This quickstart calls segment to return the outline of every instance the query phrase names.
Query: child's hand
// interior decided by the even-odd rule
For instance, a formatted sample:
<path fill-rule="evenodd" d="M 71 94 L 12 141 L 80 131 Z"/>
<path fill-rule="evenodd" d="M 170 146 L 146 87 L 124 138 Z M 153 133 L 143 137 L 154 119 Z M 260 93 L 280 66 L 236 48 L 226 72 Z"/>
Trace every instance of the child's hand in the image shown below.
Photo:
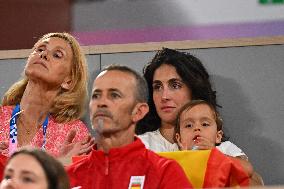
<path fill-rule="evenodd" d="M 214 148 L 215 147 L 215 143 L 204 137 L 200 136 L 198 136 L 194 141 L 194 146 L 195 150 L 209 150 Z"/>

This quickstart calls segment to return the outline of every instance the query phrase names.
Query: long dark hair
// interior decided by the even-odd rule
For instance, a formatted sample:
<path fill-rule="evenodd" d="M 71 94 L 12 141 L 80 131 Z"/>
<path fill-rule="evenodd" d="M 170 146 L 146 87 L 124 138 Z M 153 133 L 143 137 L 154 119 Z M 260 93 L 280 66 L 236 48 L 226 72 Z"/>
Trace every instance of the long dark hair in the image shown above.
<path fill-rule="evenodd" d="M 177 74 L 181 77 L 186 86 L 191 90 L 192 94 L 192 100 L 197 99 L 205 100 L 211 104 L 216 108 L 217 106 L 216 96 L 216 92 L 212 88 L 208 72 L 207 71 L 199 59 L 189 53 L 181 52 L 173 49 L 163 48 L 162 50 L 158 51 L 152 60 L 144 67 L 143 72 L 145 78 L 147 82 L 149 91 L 149 98 L 148 103 L 150 108 L 149 112 L 137 125 L 136 130 L 136 134 L 142 134 L 149 131 L 153 131 L 158 129 L 161 125 L 161 120 L 156 111 L 153 99 L 153 90 L 152 86 L 153 78 L 155 72 L 161 65 L 166 64 L 173 66 L 176 70 Z"/>

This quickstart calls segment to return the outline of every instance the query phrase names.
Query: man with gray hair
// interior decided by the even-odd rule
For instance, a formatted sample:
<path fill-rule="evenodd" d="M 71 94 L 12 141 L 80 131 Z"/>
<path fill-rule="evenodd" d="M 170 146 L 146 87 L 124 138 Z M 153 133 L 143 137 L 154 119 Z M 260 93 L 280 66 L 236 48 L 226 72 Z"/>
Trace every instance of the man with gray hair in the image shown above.
<path fill-rule="evenodd" d="M 148 94 L 146 81 L 138 73 L 126 66 L 112 65 L 102 70 L 93 83 L 92 95 L 89 106 L 91 123 L 96 135 L 96 145 L 88 156 L 70 166 L 68 172 L 73 187 L 80 186 L 83 188 L 162 188 L 192 188 L 181 167 L 175 161 L 164 158 L 145 148 L 140 139 L 135 136 L 135 131 L 136 123 L 144 117 L 149 110 L 147 102 Z"/>

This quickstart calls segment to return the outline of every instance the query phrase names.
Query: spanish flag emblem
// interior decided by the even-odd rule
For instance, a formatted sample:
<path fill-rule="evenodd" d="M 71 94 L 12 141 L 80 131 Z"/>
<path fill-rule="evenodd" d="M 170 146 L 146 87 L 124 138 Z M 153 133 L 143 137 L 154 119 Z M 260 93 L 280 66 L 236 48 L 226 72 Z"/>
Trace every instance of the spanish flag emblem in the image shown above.
<path fill-rule="evenodd" d="M 141 189 L 141 184 L 139 183 L 132 183 L 130 188 L 133 189 Z"/>

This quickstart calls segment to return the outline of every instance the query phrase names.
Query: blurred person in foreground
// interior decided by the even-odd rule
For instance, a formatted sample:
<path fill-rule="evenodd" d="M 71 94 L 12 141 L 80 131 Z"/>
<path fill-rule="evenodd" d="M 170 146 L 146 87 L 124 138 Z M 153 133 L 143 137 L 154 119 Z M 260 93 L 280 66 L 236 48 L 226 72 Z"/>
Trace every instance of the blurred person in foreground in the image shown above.
<path fill-rule="evenodd" d="M 70 185 L 68 177 L 62 164 L 53 157 L 41 150 L 37 149 L 22 149 L 15 152 L 9 159 L 5 168 L 4 175 L 3 179 L 1 183 L 0 189 L 69 189 Z"/>

